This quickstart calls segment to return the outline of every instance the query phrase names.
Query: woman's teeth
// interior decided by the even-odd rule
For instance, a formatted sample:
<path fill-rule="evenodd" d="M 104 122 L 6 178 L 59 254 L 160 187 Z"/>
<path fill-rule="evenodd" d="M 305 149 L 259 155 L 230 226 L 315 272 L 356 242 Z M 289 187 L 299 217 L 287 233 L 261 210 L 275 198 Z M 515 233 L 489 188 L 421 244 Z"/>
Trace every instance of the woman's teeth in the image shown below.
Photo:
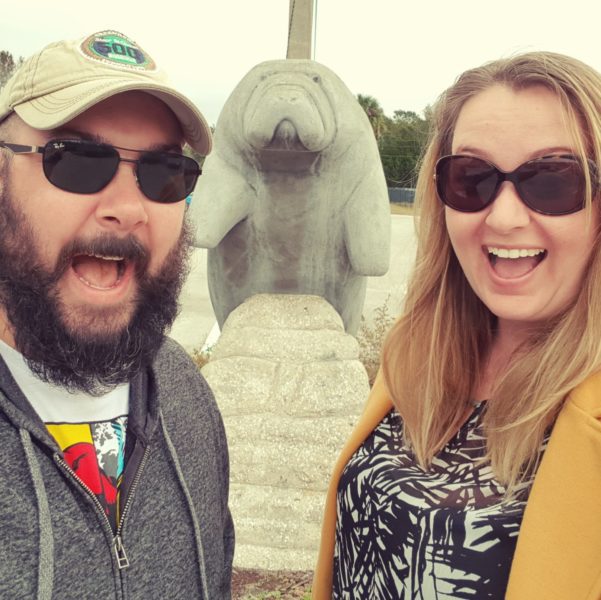
<path fill-rule="evenodd" d="M 512 248 L 512 249 L 492 247 L 488 247 L 488 253 L 499 258 L 506 258 L 513 259 L 529 257 L 534 257 L 539 255 L 545 252 L 545 250 L 540 248 L 536 249 L 522 249 Z"/>
<path fill-rule="evenodd" d="M 529 273 L 543 261 L 547 253 L 545 249 L 539 248 L 501 248 L 489 246 L 487 248 L 490 265 L 498 276 L 504 279 L 513 279 L 521 277 Z"/>

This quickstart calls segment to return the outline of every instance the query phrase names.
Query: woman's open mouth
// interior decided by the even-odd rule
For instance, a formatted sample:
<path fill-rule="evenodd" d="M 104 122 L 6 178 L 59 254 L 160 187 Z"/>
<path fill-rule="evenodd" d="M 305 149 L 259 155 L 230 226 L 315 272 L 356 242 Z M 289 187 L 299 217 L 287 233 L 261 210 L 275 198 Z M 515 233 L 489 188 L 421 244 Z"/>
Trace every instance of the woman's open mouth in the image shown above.
<path fill-rule="evenodd" d="M 542 248 L 503 248 L 488 246 L 486 248 L 489 263 L 496 274 L 503 279 L 512 279 L 521 277 L 527 274 L 533 270 L 544 260 L 547 255 L 547 251 Z"/>

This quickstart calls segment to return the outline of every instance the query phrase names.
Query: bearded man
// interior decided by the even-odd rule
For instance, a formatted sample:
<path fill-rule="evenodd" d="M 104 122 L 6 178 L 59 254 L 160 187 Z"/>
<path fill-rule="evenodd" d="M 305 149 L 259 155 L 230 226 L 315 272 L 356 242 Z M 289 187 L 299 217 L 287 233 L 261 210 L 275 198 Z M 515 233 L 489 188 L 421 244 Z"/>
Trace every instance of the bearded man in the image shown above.
<path fill-rule="evenodd" d="M 188 99 L 171 87 L 151 57 L 134 41 L 115 31 L 103 31 L 79 40 L 53 43 L 23 63 L 0 94 L 0 460 L 0 598 L 229 598 L 234 536 L 228 505 L 228 456 L 222 421 L 210 390 L 186 353 L 164 335 L 177 314 L 177 299 L 186 274 L 190 236 L 185 217 L 186 200 L 201 173 L 197 162 L 182 153 L 185 142 L 204 156 L 211 150 L 211 133 L 202 115 Z"/>

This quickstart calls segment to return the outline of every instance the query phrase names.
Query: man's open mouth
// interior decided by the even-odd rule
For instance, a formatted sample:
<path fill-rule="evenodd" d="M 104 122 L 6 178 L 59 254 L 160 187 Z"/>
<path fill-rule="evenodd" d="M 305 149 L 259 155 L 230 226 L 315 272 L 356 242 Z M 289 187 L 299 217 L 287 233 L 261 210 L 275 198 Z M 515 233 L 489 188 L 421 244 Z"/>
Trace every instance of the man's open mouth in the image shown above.
<path fill-rule="evenodd" d="M 91 288 L 99 290 L 108 290 L 117 287 L 121 281 L 128 266 L 128 261 L 120 256 L 111 256 L 96 254 L 81 254 L 73 257 L 71 264 L 72 268 L 79 280 Z"/>

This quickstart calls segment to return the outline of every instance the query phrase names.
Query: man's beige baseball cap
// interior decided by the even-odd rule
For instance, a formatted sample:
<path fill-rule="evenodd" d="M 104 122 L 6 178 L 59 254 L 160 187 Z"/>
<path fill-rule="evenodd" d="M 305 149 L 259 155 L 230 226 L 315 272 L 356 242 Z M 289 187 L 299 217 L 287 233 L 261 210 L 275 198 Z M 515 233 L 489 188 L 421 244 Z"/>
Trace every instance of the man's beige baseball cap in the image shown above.
<path fill-rule="evenodd" d="M 212 145 L 211 131 L 204 117 L 189 99 L 170 86 L 163 71 L 158 69 L 153 59 L 135 42 L 121 33 L 114 31 L 102 31 L 78 40 L 56 42 L 47 46 L 38 53 L 28 58 L 7 83 L 0 93 L 0 122 L 14 111 L 31 127 L 42 130 L 52 129 L 66 123 L 96 104 L 109 97 L 122 92 L 136 90 L 147 92 L 162 100 L 173 112 L 179 120 L 186 140 L 190 146 L 204 156 L 210 152 Z"/>

